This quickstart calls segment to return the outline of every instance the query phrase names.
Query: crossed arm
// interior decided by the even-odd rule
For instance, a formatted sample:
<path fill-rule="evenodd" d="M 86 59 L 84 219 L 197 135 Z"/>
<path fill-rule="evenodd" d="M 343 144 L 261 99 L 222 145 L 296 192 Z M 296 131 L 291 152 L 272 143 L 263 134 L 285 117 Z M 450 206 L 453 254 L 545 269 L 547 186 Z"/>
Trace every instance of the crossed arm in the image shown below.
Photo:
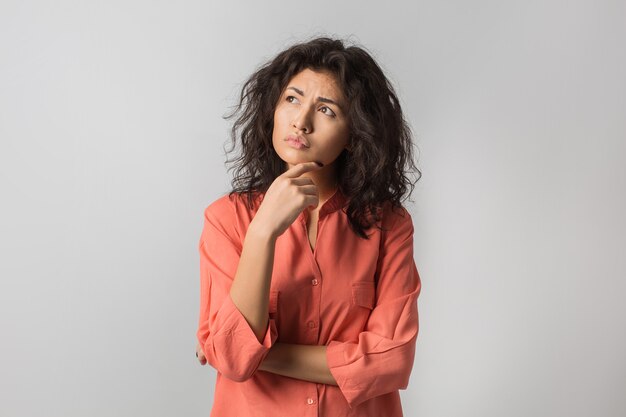
<path fill-rule="evenodd" d="M 304 345 L 276 342 L 260 365 L 257 371 L 264 371 L 293 378 L 314 382 L 339 386 L 329 369 L 326 358 L 326 346 L 318 345 Z M 201 365 L 205 365 L 207 361 L 199 343 L 196 348 L 196 355 Z"/>
<path fill-rule="evenodd" d="M 335 379 L 331 373 L 327 364 L 326 355 L 326 351 L 327 347 L 322 345 L 305 345 L 276 342 L 270 350 L 258 369 L 260 370 L 298 379 L 325 384 L 338 385 Z"/>
<path fill-rule="evenodd" d="M 377 267 L 377 303 L 372 311 L 366 327 L 359 335 L 358 341 L 350 342 L 331 341 L 327 346 L 278 343 L 275 321 L 268 321 L 269 309 L 269 280 L 274 252 L 272 243 L 249 227 L 242 251 L 225 232 L 231 228 L 219 223 L 218 219 L 227 218 L 229 208 L 220 200 L 221 205 L 215 205 L 216 214 L 207 208 L 205 227 L 200 242 L 201 297 L 199 326 L 196 334 L 200 345 L 197 352 L 201 364 L 211 363 L 214 368 L 230 379 L 241 382 L 249 378 L 254 371 L 269 372 L 297 379 L 338 386 L 352 407 L 368 399 L 407 387 L 415 355 L 415 342 L 419 328 L 417 306 L 417 298 L 421 290 L 420 278 L 413 257 L 413 223 L 410 215 L 398 216 L 388 226 Z M 247 349 L 240 349 L 243 343 Z M 257 339 L 253 338 L 250 328 Z"/>

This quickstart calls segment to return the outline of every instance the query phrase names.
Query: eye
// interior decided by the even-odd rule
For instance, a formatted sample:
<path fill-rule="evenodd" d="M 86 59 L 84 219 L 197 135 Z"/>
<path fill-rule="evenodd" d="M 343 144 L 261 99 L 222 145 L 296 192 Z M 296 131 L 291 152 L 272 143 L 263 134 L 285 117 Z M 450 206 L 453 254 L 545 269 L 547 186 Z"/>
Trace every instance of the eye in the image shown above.
<path fill-rule="evenodd" d="M 290 99 L 292 98 L 295 99 L 295 97 L 290 95 L 291 96 L 287 96 L 286 98 L 286 102 L 287 101 L 291 103 Z"/>
<path fill-rule="evenodd" d="M 330 112 L 326 112 L 324 113 L 332 117 L 335 117 L 336 115 L 329 107 L 325 106 L 323 106 L 322 109 L 326 109 Z"/>

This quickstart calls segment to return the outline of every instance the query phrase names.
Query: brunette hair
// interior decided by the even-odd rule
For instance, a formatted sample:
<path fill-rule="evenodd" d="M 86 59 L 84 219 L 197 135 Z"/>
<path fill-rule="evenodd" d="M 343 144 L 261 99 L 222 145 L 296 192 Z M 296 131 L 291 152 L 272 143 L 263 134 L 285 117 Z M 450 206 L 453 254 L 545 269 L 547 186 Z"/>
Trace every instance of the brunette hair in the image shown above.
<path fill-rule="evenodd" d="M 412 193 L 414 185 L 421 177 L 421 172 L 413 162 L 411 130 L 405 119 L 393 87 L 371 55 L 360 46 L 344 46 L 344 41 L 327 37 L 319 37 L 292 45 L 258 68 L 244 83 L 235 110 L 223 119 L 229 119 L 239 113 L 231 129 L 232 151 L 240 138 L 242 152 L 234 161 L 235 174 L 229 196 L 235 193 L 247 195 L 249 208 L 253 205 L 253 194 L 265 193 L 276 177 L 283 173 L 285 165 L 273 148 L 273 114 L 278 100 L 291 78 L 304 69 L 331 72 L 344 92 L 348 108 L 349 150 L 344 149 L 335 161 L 339 187 L 350 202 L 342 209 L 346 213 L 353 231 L 362 238 L 369 239 L 365 232 L 380 219 L 384 204 L 393 208 L 402 208 L 401 200 Z M 406 174 L 414 170 L 418 175 L 412 183 Z"/>

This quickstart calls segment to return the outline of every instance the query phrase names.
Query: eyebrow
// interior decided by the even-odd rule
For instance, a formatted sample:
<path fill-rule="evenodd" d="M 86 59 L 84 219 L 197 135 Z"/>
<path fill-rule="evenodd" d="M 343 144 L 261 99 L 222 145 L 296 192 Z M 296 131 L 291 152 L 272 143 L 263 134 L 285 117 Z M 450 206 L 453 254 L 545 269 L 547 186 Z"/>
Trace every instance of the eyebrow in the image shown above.
<path fill-rule="evenodd" d="M 329 98 L 318 96 L 316 101 L 333 104 L 335 105 L 342 111 L 344 110 L 342 106 L 337 102 L 336 101 Z M 303 96 L 304 96 L 304 92 L 296 87 L 291 86 L 286 89 L 290 89 L 295 91 L 299 94 Z"/>

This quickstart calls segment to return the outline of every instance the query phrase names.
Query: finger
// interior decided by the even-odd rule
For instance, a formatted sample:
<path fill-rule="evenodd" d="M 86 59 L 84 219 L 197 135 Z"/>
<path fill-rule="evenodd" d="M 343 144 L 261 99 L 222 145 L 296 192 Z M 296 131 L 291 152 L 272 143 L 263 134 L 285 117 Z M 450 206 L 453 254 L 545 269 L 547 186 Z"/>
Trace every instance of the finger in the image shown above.
<path fill-rule="evenodd" d="M 304 173 L 317 169 L 321 168 L 316 162 L 312 161 L 310 162 L 302 163 L 298 164 L 291 168 L 286 171 L 281 175 L 285 177 L 292 178 L 298 177 Z"/>
<path fill-rule="evenodd" d="M 299 191 L 306 195 L 318 197 L 318 189 L 316 185 L 302 185 L 304 186 L 299 186 L 298 189 Z"/>
<path fill-rule="evenodd" d="M 306 195 L 305 203 L 306 203 L 304 207 L 312 207 L 314 208 L 318 206 L 319 204 L 319 199 L 317 195 Z"/>
<path fill-rule="evenodd" d="M 196 352 L 196 355 L 200 363 L 200 364 L 204 365 L 206 362 L 206 358 L 203 353 L 203 352 L 199 351 L 201 352 Z"/>
<path fill-rule="evenodd" d="M 299 177 L 295 178 L 291 178 L 290 180 L 292 184 L 300 186 L 303 185 L 314 185 L 314 184 L 313 180 L 309 177 Z"/>
<path fill-rule="evenodd" d="M 206 362 L 206 358 L 199 342 L 196 347 L 196 356 L 201 364 L 204 365 Z"/>

